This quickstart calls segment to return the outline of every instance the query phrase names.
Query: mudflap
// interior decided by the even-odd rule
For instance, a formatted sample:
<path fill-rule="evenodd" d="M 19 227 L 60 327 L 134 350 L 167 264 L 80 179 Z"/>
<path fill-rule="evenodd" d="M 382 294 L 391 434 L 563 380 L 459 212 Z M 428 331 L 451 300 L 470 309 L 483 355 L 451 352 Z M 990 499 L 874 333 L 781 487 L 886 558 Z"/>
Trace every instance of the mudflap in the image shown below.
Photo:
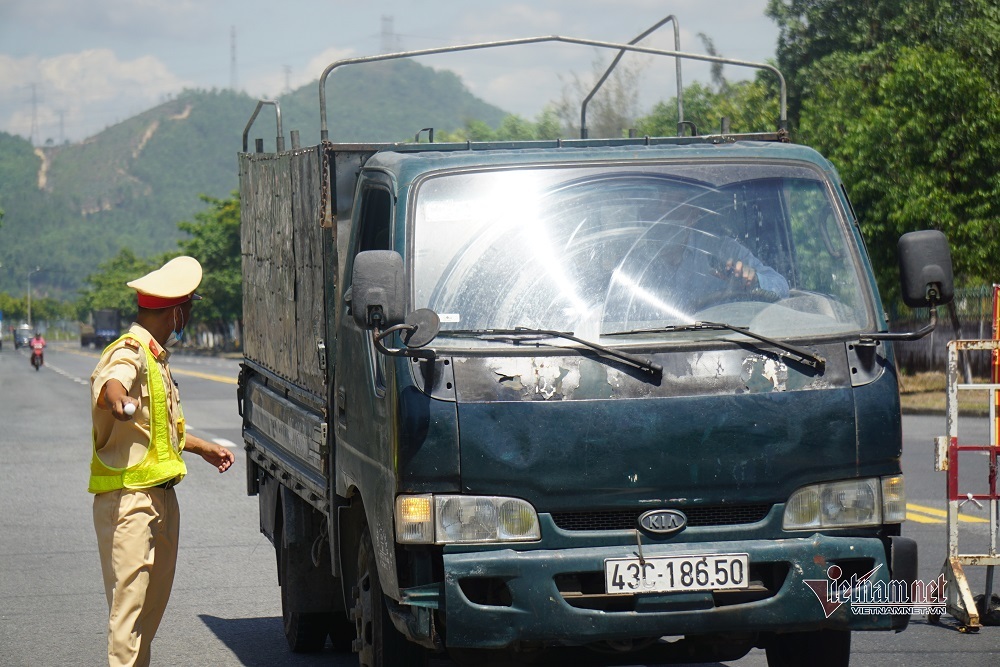
<path fill-rule="evenodd" d="M 891 577 L 893 581 L 906 581 L 906 590 L 908 594 L 913 590 L 913 583 L 918 577 L 918 565 L 917 544 L 915 540 L 900 536 L 891 536 L 890 541 L 890 553 Z M 892 629 L 899 633 L 908 627 L 910 619 L 910 614 L 892 615 Z M 899 602 L 908 602 L 911 600 L 900 600 Z"/>
<path fill-rule="evenodd" d="M 430 607 L 402 605 L 386 597 L 385 600 L 390 619 L 397 630 L 405 636 L 408 640 L 435 651 L 443 651 L 443 641 L 437 629 L 434 616 L 434 609 Z"/>
<path fill-rule="evenodd" d="M 279 552 L 289 561 L 279 572 L 290 611 L 302 613 L 346 612 L 339 581 L 334 577 L 330 562 L 330 553 L 325 543 L 328 538 L 323 530 L 323 517 L 285 486 L 281 486 L 282 527 Z"/>

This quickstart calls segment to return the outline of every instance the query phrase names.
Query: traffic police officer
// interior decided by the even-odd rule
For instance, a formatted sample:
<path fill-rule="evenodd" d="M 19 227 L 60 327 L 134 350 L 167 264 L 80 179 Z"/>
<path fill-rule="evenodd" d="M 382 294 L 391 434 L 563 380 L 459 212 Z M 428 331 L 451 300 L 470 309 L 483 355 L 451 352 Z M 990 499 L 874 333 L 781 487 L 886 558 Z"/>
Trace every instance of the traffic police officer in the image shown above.
<path fill-rule="evenodd" d="M 186 433 L 178 391 L 170 373 L 167 348 L 179 340 L 188 321 L 203 271 L 196 259 L 184 256 L 168 261 L 163 267 L 127 284 L 137 292 L 138 316 L 126 334 L 106 348 L 91 378 L 93 446 L 89 491 L 94 494 L 94 520 L 109 611 L 108 654 L 110 667 L 150 664 L 150 646 L 166 607 L 174 577 L 178 545 L 179 513 L 174 487 L 187 473 L 181 451 L 195 453 L 224 473 L 235 460 L 229 449 Z"/>

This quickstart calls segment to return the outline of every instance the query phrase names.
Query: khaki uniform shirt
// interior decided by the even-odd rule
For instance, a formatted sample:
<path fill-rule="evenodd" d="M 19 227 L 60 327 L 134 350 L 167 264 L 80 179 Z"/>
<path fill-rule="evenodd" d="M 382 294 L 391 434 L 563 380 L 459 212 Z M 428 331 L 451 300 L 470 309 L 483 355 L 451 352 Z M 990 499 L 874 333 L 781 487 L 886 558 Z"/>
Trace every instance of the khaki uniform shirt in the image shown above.
<path fill-rule="evenodd" d="M 116 468 L 125 468 L 139 463 L 146 455 L 151 439 L 150 421 L 151 411 L 145 353 L 142 348 L 123 341 L 104 352 L 91 377 L 91 400 L 95 447 L 105 465 Z M 133 323 L 128 331 L 149 347 L 156 358 L 163 381 L 167 402 L 170 438 L 175 450 L 179 439 L 178 425 L 180 398 L 168 367 L 169 352 L 156 342 L 148 331 L 137 323 Z M 132 419 L 125 421 L 116 420 L 111 411 L 99 408 L 96 403 L 101 391 L 109 379 L 117 379 L 126 389 L 130 397 L 138 400 L 139 406 Z"/>

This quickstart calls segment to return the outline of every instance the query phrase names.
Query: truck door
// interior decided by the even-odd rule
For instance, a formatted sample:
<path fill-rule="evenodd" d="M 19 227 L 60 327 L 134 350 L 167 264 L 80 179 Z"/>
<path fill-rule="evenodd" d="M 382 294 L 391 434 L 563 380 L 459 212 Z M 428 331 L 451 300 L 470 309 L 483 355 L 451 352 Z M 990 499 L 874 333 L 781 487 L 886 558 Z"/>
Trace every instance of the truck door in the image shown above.
<path fill-rule="evenodd" d="M 396 486 L 394 447 L 395 401 L 387 387 L 392 386 L 391 365 L 375 349 L 369 332 L 358 327 L 352 316 L 350 299 L 354 257 L 361 251 L 392 249 L 393 191 L 388 177 L 377 174 L 363 176 L 356 202 L 361 203 L 357 212 L 344 275 L 345 294 L 340 315 L 340 330 L 337 339 L 336 417 L 336 440 L 338 468 L 337 491 L 343 494 L 351 494 L 350 486 L 356 487 L 364 506 L 373 543 L 381 554 L 387 555 L 390 562 L 378 562 L 384 592 L 391 596 L 398 596 L 393 545 L 393 503 Z"/>
<path fill-rule="evenodd" d="M 391 224 L 394 206 L 393 192 L 388 177 L 364 177 L 356 200 L 359 204 L 344 273 L 345 294 L 340 320 L 341 325 L 337 341 L 337 375 L 335 391 L 338 471 L 338 491 L 347 492 L 347 486 L 356 485 L 361 492 L 372 528 L 372 536 L 377 546 L 379 538 L 392 542 L 391 527 L 391 508 L 395 485 L 394 459 L 392 455 L 393 402 L 386 392 L 389 364 L 375 350 L 368 332 L 359 328 L 352 317 L 350 297 L 354 257 L 360 252 L 370 250 L 386 250 L 392 248 Z M 387 528 L 388 532 L 383 535 L 375 534 Z"/>
<path fill-rule="evenodd" d="M 392 248 L 391 235 L 392 195 L 387 184 L 369 182 L 364 184 L 360 198 L 359 224 L 351 244 L 350 257 L 345 275 L 345 282 L 349 292 L 354 257 L 360 252 L 371 250 L 388 250 Z M 368 395 L 381 398 L 385 393 L 385 373 L 383 359 L 376 353 L 370 335 L 358 328 L 349 315 L 350 302 L 345 307 L 343 323 L 346 332 L 350 338 L 350 357 L 356 361 L 364 360 L 363 366 L 367 368 L 367 374 L 358 369 L 359 375 L 350 378 L 350 382 L 358 384 L 353 393 L 357 392 L 362 387 L 366 387 Z M 344 411 L 338 409 L 338 422 L 351 428 L 346 403 Z M 338 391 L 347 391 L 345 383 L 341 381 Z M 357 382 L 364 377 L 367 381 L 363 383 Z"/>

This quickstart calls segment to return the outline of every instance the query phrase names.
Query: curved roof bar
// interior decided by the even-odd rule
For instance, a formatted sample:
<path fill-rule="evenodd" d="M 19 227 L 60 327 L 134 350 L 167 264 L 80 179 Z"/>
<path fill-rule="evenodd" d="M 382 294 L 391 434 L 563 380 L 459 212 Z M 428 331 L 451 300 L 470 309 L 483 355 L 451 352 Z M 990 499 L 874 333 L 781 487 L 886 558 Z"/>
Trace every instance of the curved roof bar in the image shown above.
<path fill-rule="evenodd" d="M 587 139 L 586 112 L 588 104 L 611 74 L 626 52 L 622 49 L 612 61 L 602 76 L 597 82 L 594 87 L 581 104 L 580 131 L 580 139 Z M 679 23 L 674 15 L 669 15 L 646 30 L 631 40 L 629 45 L 635 45 L 667 23 L 672 21 L 674 37 L 674 51 L 680 51 L 680 44 Z M 677 92 L 676 96 L 678 116 L 678 134 L 681 134 L 683 126 L 683 115 L 681 58 L 675 58 L 676 68 L 676 82 Z"/>
<path fill-rule="evenodd" d="M 276 152 L 282 152 L 284 149 L 284 140 L 282 126 L 280 106 L 277 100 L 259 100 L 253 113 L 247 123 L 243 132 L 242 141 L 243 152 L 246 153 L 248 149 L 248 136 L 251 128 L 263 106 L 268 105 L 274 106 L 276 115 L 276 129 L 277 133 L 276 140 Z"/>
<path fill-rule="evenodd" d="M 499 47 L 554 42 L 628 51 L 710 62 L 714 62 L 771 71 L 778 77 L 780 85 L 779 131 L 787 130 L 787 90 L 784 78 L 779 70 L 772 65 L 706 55 L 656 49 L 635 45 L 559 36 L 553 35 L 487 42 L 377 55 L 344 59 L 334 62 L 326 67 L 319 81 L 319 97 L 321 121 L 321 140 L 325 142 L 329 140 L 329 134 L 327 122 L 326 91 L 327 78 L 333 70 L 341 66 L 428 55 L 440 54 Z"/>

